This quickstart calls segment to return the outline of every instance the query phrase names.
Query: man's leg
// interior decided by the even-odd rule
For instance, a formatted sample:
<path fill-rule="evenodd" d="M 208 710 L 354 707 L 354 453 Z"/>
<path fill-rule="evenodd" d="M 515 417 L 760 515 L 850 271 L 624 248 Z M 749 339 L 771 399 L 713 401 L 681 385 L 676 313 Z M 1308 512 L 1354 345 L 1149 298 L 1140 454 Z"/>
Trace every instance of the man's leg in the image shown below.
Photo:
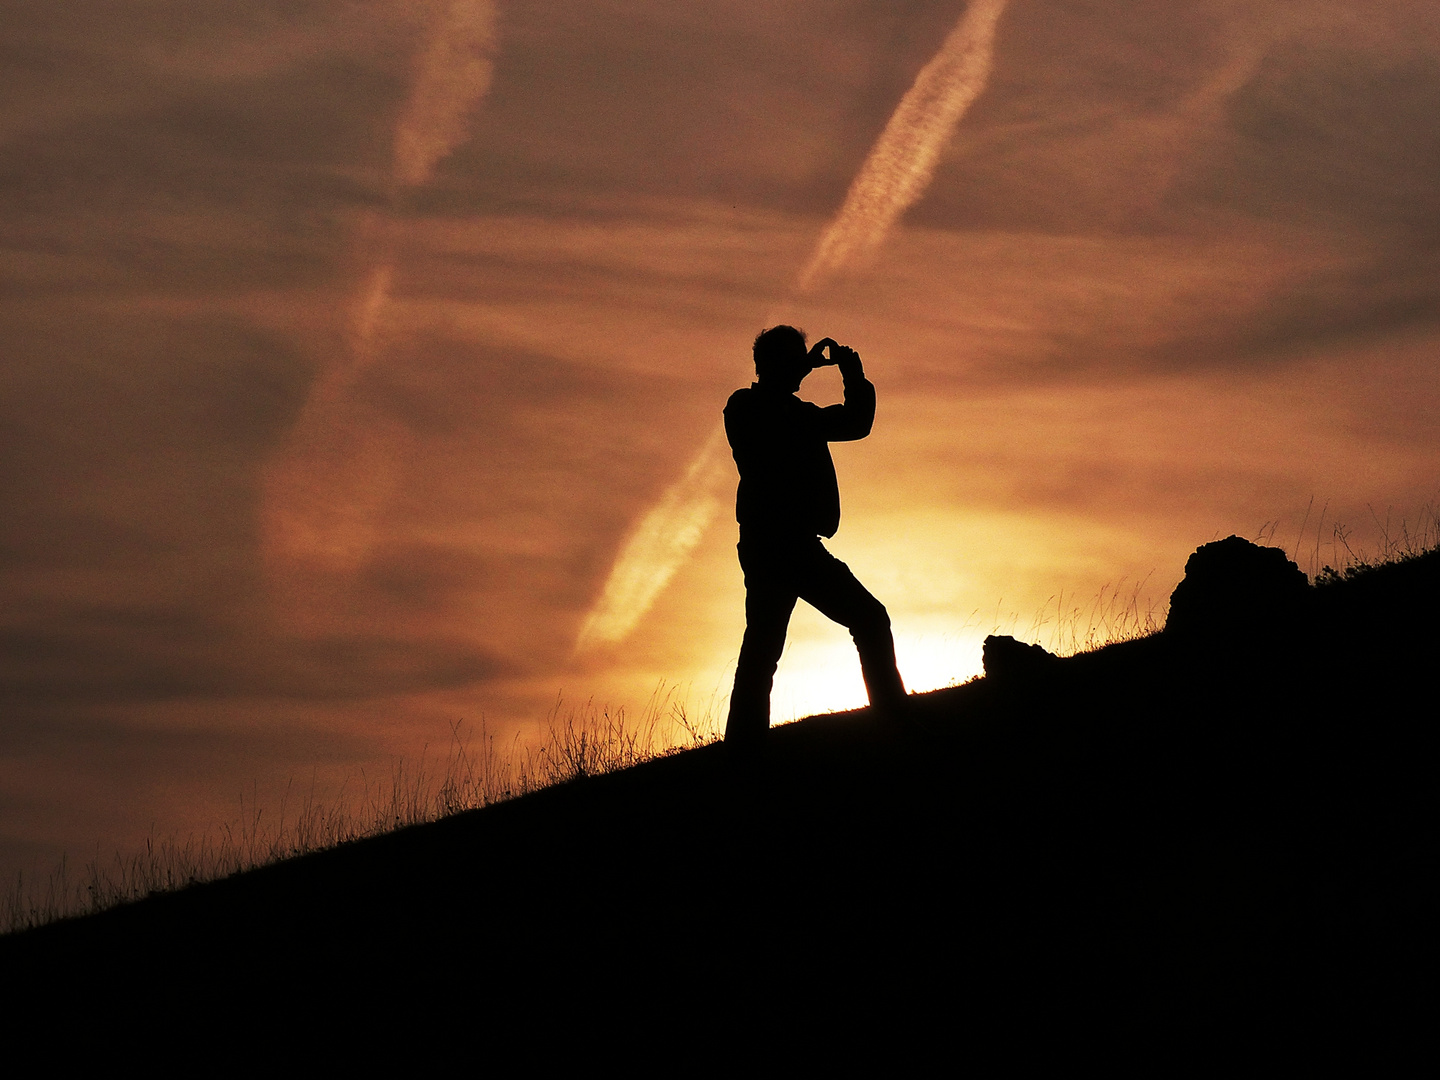
<path fill-rule="evenodd" d="M 746 587 L 746 628 L 737 665 L 725 735 L 725 743 L 742 748 L 755 746 L 763 739 L 770 725 L 770 697 L 775 671 L 782 653 L 789 621 L 797 599 L 784 560 L 771 553 L 750 553 L 742 544 L 741 557 Z"/>
<path fill-rule="evenodd" d="M 893 713 L 903 707 L 907 695 L 897 666 L 891 625 L 886 609 L 858 580 L 844 563 L 833 556 L 817 540 L 797 578 L 798 595 L 829 618 L 849 628 L 858 651 L 864 680 L 871 705 Z"/>

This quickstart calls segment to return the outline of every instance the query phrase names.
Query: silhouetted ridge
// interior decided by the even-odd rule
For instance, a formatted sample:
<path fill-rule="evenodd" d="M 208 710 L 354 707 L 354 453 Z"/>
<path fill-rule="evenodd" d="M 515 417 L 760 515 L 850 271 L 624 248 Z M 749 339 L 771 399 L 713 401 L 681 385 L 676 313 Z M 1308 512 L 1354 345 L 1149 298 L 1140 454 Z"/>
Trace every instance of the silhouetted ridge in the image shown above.
<path fill-rule="evenodd" d="M 912 726 L 883 725 L 865 709 L 774 728 L 761 763 L 738 771 L 719 744 L 87 918 L 0 939 L 9 1015 L 17 1026 L 80 1017 L 85 1025 L 216 1024 L 279 1039 L 277 1017 L 298 1017 L 312 1047 L 443 1036 L 442 1008 L 477 1040 L 525 1038 L 552 1054 L 578 1016 L 632 1036 L 637 1008 L 658 1027 L 712 1016 L 728 1047 L 757 1043 L 756 1011 L 791 1018 L 798 1007 L 824 1007 L 866 1029 L 883 1010 L 930 1019 L 918 1038 L 935 1038 L 998 1008 L 1034 1019 L 1042 1005 L 1142 1024 L 1219 1009 L 1274 1028 L 1277 1007 L 1352 1013 L 1380 1002 L 1398 1017 L 1434 914 L 1427 889 L 1433 857 L 1435 725 L 1430 711 L 1440 598 L 1440 552 L 1307 585 L 1283 553 L 1229 537 L 1191 556 L 1165 632 L 1064 659 L 1000 636 L 986 640 L 986 678 L 911 699 Z M 378 1027 L 345 994 L 358 986 L 379 1003 L 396 986 L 417 1015 Z M 787 1018 L 788 1040 L 810 1039 L 812 1028 Z M 587 1054 L 611 1046 L 588 1025 Z"/>
<path fill-rule="evenodd" d="M 1356 644 L 1365 651 L 1399 652 L 1407 663 L 1412 658 L 1433 663 L 1434 655 L 1423 652 L 1436 635 L 1437 599 L 1440 595 L 1440 548 L 1416 556 L 1377 566 L 1361 564 L 1345 573 L 1323 572 L 1313 591 L 1313 616 L 1317 630 L 1328 634 L 1351 627 L 1356 633 Z"/>

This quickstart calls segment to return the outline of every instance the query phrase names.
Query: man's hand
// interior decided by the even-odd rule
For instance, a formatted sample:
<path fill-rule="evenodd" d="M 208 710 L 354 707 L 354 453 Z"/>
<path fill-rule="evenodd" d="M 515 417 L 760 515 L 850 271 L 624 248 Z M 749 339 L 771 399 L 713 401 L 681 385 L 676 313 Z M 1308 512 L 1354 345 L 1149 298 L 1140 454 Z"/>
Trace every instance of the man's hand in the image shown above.
<path fill-rule="evenodd" d="M 829 337 L 820 339 L 809 351 L 808 359 L 812 369 L 823 366 L 834 365 L 839 366 L 843 377 L 848 380 L 863 377 L 863 368 L 858 352 L 852 348 L 841 345 Z M 828 359 L 822 354 L 828 349 Z"/>
<path fill-rule="evenodd" d="M 819 340 L 811 347 L 808 353 L 808 363 L 812 369 L 837 364 L 836 352 L 842 347 L 832 339 L 827 337 Z M 830 350 L 829 359 L 824 355 L 826 348 Z"/>

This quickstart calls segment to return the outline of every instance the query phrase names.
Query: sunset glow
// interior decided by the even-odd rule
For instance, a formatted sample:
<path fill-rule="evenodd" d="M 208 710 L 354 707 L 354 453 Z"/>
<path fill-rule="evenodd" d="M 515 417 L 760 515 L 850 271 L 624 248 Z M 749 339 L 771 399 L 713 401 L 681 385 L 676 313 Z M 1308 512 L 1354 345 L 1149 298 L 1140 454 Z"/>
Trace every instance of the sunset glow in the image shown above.
<path fill-rule="evenodd" d="M 980 671 L 980 642 L 997 631 L 1067 652 L 1163 623 L 1168 597 L 1197 545 L 1235 533 L 1281 546 L 1307 573 L 1386 546 L 1440 494 L 1439 22 L 1433 2 L 1268 4 L 930 0 L 901 6 L 733 1 L 712 5 L 319 0 L 293 9 L 196 1 L 130 6 L 77 1 L 11 7 L 0 141 L 5 522 L 1 873 L 232 820 L 240 793 L 273 807 L 296 777 L 327 791 L 446 746 L 461 721 L 514 748 L 543 737 L 556 701 L 639 710 L 661 684 L 697 714 L 723 715 L 744 624 L 732 461 L 719 424 L 726 397 L 752 380 L 751 341 L 764 324 L 790 323 L 857 348 L 878 391 L 873 434 L 834 448 L 844 515 L 830 548 L 889 609 L 902 674 L 913 691 L 960 683 Z M 845 631 L 800 605 L 775 685 L 776 720 L 864 704 L 856 653 Z M 840 398 L 834 369 L 809 377 L 801 395 L 825 405 Z"/>

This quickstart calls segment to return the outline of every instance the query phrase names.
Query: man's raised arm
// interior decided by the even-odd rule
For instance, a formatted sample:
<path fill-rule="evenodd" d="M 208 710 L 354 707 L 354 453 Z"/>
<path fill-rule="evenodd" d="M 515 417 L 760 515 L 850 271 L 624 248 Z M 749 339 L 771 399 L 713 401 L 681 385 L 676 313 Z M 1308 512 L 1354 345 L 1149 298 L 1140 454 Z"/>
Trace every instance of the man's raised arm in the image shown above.
<path fill-rule="evenodd" d="M 844 403 L 827 407 L 821 410 L 823 432 L 827 441 L 851 441 L 865 438 L 872 430 L 876 406 L 875 387 L 865 376 L 861 359 L 857 351 L 826 338 L 819 341 L 810 353 L 819 366 L 828 362 L 817 358 L 823 346 L 829 349 L 829 362 L 839 366 L 844 386 Z"/>

